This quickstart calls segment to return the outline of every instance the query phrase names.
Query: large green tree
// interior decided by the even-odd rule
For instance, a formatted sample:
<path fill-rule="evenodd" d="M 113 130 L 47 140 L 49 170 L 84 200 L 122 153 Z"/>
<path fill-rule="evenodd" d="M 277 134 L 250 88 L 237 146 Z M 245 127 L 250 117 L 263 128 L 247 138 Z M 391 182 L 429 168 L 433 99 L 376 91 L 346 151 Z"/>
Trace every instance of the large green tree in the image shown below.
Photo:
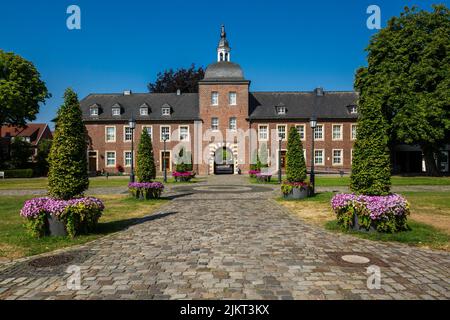
<path fill-rule="evenodd" d="M 40 74 L 32 63 L 17 55 L 11 52 L 5 52 L 0 49 L 0 138 L 2 125 L 24 126 L 28 121 L 32 121 L 36 119 L 36 115 L 39 111 L 39 104 L 44 103 L 46 99 L 50 97 L 45 84 L 40 78 Z M 3 154 L 0 149 L 0 161 Z"/>
<path fill-rule="evenodd" d="M 156 170 L 154 162 L 154 156 L 151 139 L 146 129 L 144 129 L 141 135 L 137 153 L 137 159 L 136 174 L 138 182 L 151 182 L 156 176 Z"/>
<path fill-rule="evenodd" d="M 386 27 L 373 36 L 367 49 L 368 55 L 368 66 L 358 70 L 355 83 L 355 88 L 361 92 L 361 101 L 368 101 L 365 97 L 371 95 L 376 102 L 380 104 L 381 110 L 387 121 L 387 132 L 391 138 L 390 144 L 402 143 L 419 145 L 424 153 L 427 173 L 431 175 L 439 175 L 434 155 L 444 143 L 450 141 L 450 18 L 449 9 L 443 5 L 434 5 L 432 12 L 417 9 L 417 7 L 406 8 L 400 16 L 391 18 Z"/>
<path fill-rule="evenodd" d="M 306 179 L 307 175 L 306 167 L 301 139 L 297 129 L 295 127 L 291 127 L 289 131 L 287 146 L 286 161 L 286 174 L 288 182 L 302 182 Z"/>
<path fill-rule="evenodd" d="M 152 93 L 174 93 L 179 89 L 183 93 L 198 93 L 198 81 L 203 79 L 204 75 L 204 71 L 202 67 L 196 68 L 193 63 L 190 68 L 180 68 L 175 71 L 172 69 L 166 70 L 157 74 L 157 78 L 155 82 L 148 84 L 148 90 Z"/>
<path fill-rule="evenodd" d="M 64 98 L 64 104 L 58 109 L 56 128 L 49 156 L 49 172 L 48 176 L 49 194 L 56 198 L 65 199 L 69 199 L 82 194 L 87 189 L 89 185 L 87 161 L 87 134 L 85 126 L 82 120 L 82 113 L 76 93 L 70 88 L 65 91 Z"/>

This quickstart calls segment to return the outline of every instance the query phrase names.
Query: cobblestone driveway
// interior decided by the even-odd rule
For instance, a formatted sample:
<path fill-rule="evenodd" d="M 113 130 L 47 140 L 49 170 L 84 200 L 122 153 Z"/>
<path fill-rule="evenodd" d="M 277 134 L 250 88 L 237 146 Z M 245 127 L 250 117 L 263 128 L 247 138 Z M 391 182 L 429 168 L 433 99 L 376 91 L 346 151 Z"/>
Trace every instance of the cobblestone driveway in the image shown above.
<path fill-rule="evenodd" d="M 29 259 L 4 267 L 0 272 L 0 299 L 203 299 L 208 298 L 269 299 L 450 299 L 449 271 L 450 253 L 418 249 L 402 245 L 377 243 L 342 235 L 332 234 L 304 223 L 271 200 L 272 190 L 263 187 L 253 188 L 233 179 L 229 190 L 225 186 L 211 187 L 202 184 L 172 189 L 173 200 L 158 214 L 151 219 L 117 234 L 65 252 L 73 255 L 74 260 L 63 266 L 36 268 L 29 265 Z M 81 290 L 69 290 L 66 285 L 69 275 L 65 271 L 70 263 L 81 267 Z M 370 265 L 377 265 L 381 271 L 381 289 L 368 289 L 366 268 Z M 359 265 L 344 262 L 340 257 L 351 252 L 367 257 L 371 262 Z M 211 180 L 208 185 L 217 185 L 219 180 Z"/>

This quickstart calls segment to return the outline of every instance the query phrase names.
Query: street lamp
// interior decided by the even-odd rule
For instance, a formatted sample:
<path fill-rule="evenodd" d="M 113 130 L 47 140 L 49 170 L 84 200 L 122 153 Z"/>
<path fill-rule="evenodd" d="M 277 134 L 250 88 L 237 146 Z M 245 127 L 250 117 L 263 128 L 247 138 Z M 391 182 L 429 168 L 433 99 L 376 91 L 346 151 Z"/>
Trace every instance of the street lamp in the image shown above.
<path fill-rule="evenodd" d="M 167 183 L 167 176 L 166 159 L 166 142 L 168 139 L 167 135 L 165 134 L 164 133 L 163 140 L 164 145 L 163 150 L 164 148 L 163 155 L 163 160 L 164 178 L 164 183 Z"/>
<path fill-rule="evenodd" d="M 131 167 L 130 178 L 130 182 L 135 182 L 134 167 L 134 131 L 136 127 L 136 122 L 132 114 L 130 121 L 129 119 L 129 128 L 130 126 L 132 136 L 131 141 Z"/>
<path fill-rule="evenodd" d="M 282 174 L 281 167 L 282 169 L 281 162 L 281 155 L 282 141 L 282 137 L 283 136 L 279 135 L 279 142 L 278 159 L 278 183 L 281 184 L 282 182 Z"/>
<path fill-rule="evenodd" d="M 312 139 L 311 137 L 312 142 L 311 161 L 311 165 L 310 178 L 311 190 L 313 196 L 315 193 L 315 182 L 314 163 L 315 158 L 314 149 L 314 141 L 315 129 L 317 125 L 317 121 L 316 117 L 311 117 L 310 122 L 310 126 L 312 130 Z"/>

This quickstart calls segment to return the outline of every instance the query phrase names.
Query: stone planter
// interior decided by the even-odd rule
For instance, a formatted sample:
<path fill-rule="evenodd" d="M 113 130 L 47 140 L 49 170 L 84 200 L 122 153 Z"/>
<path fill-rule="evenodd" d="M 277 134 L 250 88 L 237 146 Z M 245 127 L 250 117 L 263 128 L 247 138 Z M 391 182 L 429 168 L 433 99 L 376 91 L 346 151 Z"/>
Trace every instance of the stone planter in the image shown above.
<path fill-rule="evenodd" d="M 353 227 L 352 229 L 356 231 L 368 233 L 376 232 L 376 229 L 372 226 L 371 225 L 368 231 L 365 227 L 364 227 L 359 224 L 358 214 L 354 214 L 353 219 Z"/>
<path fill-rule="evenodd" d="M 67 236 L 67 232 L 64 223 L 62 222 L 56 217 L 50 214 L 47 217 L 49 228 L 50 236 Z"/>
<path fill-rule="evenodd" d="M 303 199 L 308 197 L 308 189 L 306 188 L 293 188 L 291 193 L 284 195 L 284 198 L 289 199 Z"/>

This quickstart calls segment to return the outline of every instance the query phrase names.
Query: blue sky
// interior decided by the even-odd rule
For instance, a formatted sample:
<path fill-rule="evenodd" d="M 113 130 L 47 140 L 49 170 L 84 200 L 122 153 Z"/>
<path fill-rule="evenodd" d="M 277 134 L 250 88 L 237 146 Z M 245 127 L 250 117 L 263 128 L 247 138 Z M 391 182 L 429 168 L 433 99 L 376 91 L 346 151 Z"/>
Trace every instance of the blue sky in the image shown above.
<path fill-rule="evenodd" d="M 247 79 L 251 80 L 251 91 L 285 91 L 310 90 L 321 85 L 327 90 L 352 90 L 355 70 L 366 63 L 364 50 L 370 38 L 377 31 L 366 28 L 367 6 L 374 4 L 381 8 L 382 28 L 391 16 L 398 15 L 406 5 L 416 5 L 427 10 L 431 8 L 430 1 L 387 0 L 295 1 L 247 1 L 243 0 L 209 1 L 189 1 L 173 0 L 169 1 L 131 0 L 124 1 L 88 0 L 77 0 L 5 1 L 0 2 L 0 49 L 17 53 L 35 64 L 53 97 L 42 106 L 36 122 L 49 122 L 55 115 L 65 88 L 70 86 L 78 92 L 80 99 L 93 92 L 102 93 L 121 92 L 127 88 L 137 92 L 147 92 L 146 84 L 155 79 L 157 72 L 169 68 L 186 67 L 193 63 L 205 66 L 216 60 L 216 48 L 219 38 L 220 24 L 225 23 L 232 51 L 232 61 L 240 64 Z M 67 6 L 75 4 L 81 8 L 81 30 L 68 30 L 66 26 Z M 450 5 L 448 0 L 436 1 Z"/>

